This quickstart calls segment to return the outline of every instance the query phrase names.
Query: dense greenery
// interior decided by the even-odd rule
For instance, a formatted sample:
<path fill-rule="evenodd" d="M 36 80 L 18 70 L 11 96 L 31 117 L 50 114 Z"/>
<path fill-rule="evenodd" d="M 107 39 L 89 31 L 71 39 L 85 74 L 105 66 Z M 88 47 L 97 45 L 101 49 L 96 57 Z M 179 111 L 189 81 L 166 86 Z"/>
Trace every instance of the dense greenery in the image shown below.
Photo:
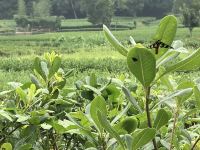
<path fill-rule="evenodd" d="M 103 1 L 99 0 L 95 0 L 91 1 L 90 2 L 89 4 L 87 0 L 20 0 L 22 4 L 23 2 L 21 1 L 24 1 L 26 5 L 26 14 L 29 15 L 33 15 L 36 11 L 40 13 L 41 8 L 47 8 L 45 9 L 41 9 L 48 12 L 49 5 L 51 6 L 50 13 L 54 16 L 63 16 L 66 18 L 82 18 L 87 16 L 87 10 L 86 8 L 93 2 L 98 3 Z M 159 18 L 172 10 L 172 8 L 173 0 L 139 0 L 141 1 L 135 0 L 112 0 L 114 8 L 114 13 L 115 15 L 126 16 L 133 16 L 137 14 L 137 15 L 142 16 L 151 16 Z M 12 18 L 14 14 L 17 14 L 18 6 L 18 0 L 1 0 L 0 5 L 0 18 Z M 40 4 L 37 5 L 38 1 Z M 35 9 L 36 8 L 34 11 L 33 7 L 33 5 Z M 137 9 L 132 9 L 133 7 Z M 158 12 L 159 10 L 159 13 L 155 13 Z M 87 5 L 87 7 L 84 6 Z"/>
<path fill-rule="evenodd" d="M 32 67 L 24 60 L 22 68 L 26 67 L 32 69 L 29 82 L 25 83 L 13 82 L 8 83 L 12 87 L 0 93 L 0 112 L 0 143 L 2 149 L 23 149 L 27 150 L 32 149 L 52 149 L 56 150 L 61 149 L 103 149 L 125 149 L 129 150 L 144 149 L 183 149 L 187 150 L 199 149 L 199 100 L 200 94 L 199 85 L 199 81 L 194 79 L 177 81 L 172 78 L 173 72 L 186 72 L 198 69 L 200 64 L 200 49 L 194 50 L 190 55 L 188 50 L 184 48 L 182 41 L 174 41 L 175 35 L 177 28 L 177 19 L 173 16 L 167 16 L 161 20 L 159 27 L 149 33 L 154 32 L 152 40 L 152 43 L 160 41 L 174 48 L 158 48 L 158 54 L 155 49 L 150 49 L 149 44 L 142 44 L 135 41 L 131 36 L 129 45 L 125 42 L 120 43 L 112 34 L 106 26 L 104 26 L 104 33 L 108 40 L 122 56 L 116 55 L 114 50 L 110 57 L 113 58 L 109 65 L 109 60 L 98 61 L 92 58 L 92 63 L 84 68 L 88 68 L 96 62 L 96 68 L 99 64 L 101 70 L 111 68 L 110 72 L 120 72 L 119 76 L 102 78 L 103 71 L 100 71 L 97 76 L 93 73 L 83 79 L 78 79 L 78 81 L 71 81 L 70 78 L 75 73 L 77 68 L 84 64 L 82 59 L 85 53 L 91 53 L 97 46 L 87 44 L 85 48 L 90 50 L 83 52 L 79 58 L 80 64 L 74 63 L 73 69 L 65 68 L 65 63 L 72 62 L 70 58 L 73 54 L 67 58 L 63 58 L 64 62 L 61 61 L 62 56 L 52 53 L 45 53 L 43 57 L 36 57 L 33 61 Z M 14 37 L 2 37 L 1 40 L 6 44 L 6 40 L 11 39 L 19 42 L 28 37 Z M 48 44 L 62 43 L 65 39 L 58 34 L 55 40 Z M 32 40 L 39 42 L 47 35 L 31 36 Z M 97 51 L 93 56 L 101 58 L 106 53 Z M 143 41 L 148 41 L 143 37 L 149 32 L 143 32 L 142 36 L 134 38 Z M 102 49 L 108 49 L 108 45 L 104 41 L 99 43 Z M 86 43 L 91 41 L 95 34 L 84 33 L 89 39 Z M 119 64 L 115 66 L 116 62 L 113 62 L 115 55 Z M 69 87 L 68 80 L 70 80 L 74 86 Z M 115 32 L 115 35 L 123 35 L 122 32 Z M 6 62 L 2 61 L 1 66 L 3 70 L 3 62 L 8 65 L 9 61 Z M 74 44 L 70 43 L 71 47 L 80 42 L 75 41 Z M 18 67 L 17 61 L 13 59 L 13 63 Z M 107 64 L 106 67 L 100 65 L 99 62 Z M 51 38 L 49 33 L 46 38 Z M 126 76 L 129 72 L 132 76 Z M 141 28 L 138 33 L 145 29 Z M 124 70 L 124 74 L 119 71 Z M 57 34 L 52 34 L 53 37 Z"/>

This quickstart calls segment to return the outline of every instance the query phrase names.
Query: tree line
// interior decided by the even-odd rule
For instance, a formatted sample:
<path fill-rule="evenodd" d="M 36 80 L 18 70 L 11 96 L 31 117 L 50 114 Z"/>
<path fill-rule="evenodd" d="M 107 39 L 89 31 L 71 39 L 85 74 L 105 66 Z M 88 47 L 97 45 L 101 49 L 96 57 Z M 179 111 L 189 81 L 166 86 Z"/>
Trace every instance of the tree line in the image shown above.
<path fill-rule="evenodd" d="M 168 13 L 172 10 L 173 6 L 173 4 L 175 0 L 23 0 L 26 6 L 26 14 L 29 15 L 33 15 L 34 11 L 33 10 L 36 4 L 40 2 L 40 7 L 47 6 L 43 4 L 46 3 L 49 7 L 49 12 L 51 15 L 58 16 L 63 16 L 66 18 L 83 18 L 87 17 L 90 12 L 94 10 L 91 9 L 96 9 L 97 13 L 101 14 L 101 11 L 108 9 L 109 9 L 110 14 L 118 16 L 151 16 L 155 17 L 160 18 Z M 3 19 L 10 19 L 14 17 L 12 16 L 18 12 L 18 5 L 19 1 L 15 0 L 1 0 L 0 3 L 0 18 Z"/>

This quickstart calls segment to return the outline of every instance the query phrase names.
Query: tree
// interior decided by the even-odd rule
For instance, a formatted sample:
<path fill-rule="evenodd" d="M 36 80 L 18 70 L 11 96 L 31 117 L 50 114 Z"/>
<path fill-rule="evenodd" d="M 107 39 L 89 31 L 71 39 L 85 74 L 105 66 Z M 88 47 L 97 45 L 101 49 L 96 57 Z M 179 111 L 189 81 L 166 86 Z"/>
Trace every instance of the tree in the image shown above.
<path fill-rule="evenodd" d="M 144 0 L 127 0 L 126 4 L 127 8 L 126 8 L 129 15 L 135 17 L 138 15 L 136 14 L 143 10 L 144 6 Z"/>
<path fill-rule="evenodd" d="M 192 36 L 192 32 L 194 28 L 194 27 L 198 27 L 200 24 L 200 1 L 198 0 L 191 0 L 191 1 L 187 3 L 183 3 L 182 7 L 180 9 L 181 12 L 183 17 L 183 23 L 187 28 L 188 26 L 188 28 L 190 32 L 190 36 Z"/>
<path fill-rule="evenodd" d="M 144 8 L 142 12 L 142 15 L 145 16 L 152 16 L 157 18 L 161 18 L 167 14 L 168 13 L 172 11 L 173 5 L 173 1 L 175 0 L 144 0 Z"/>
<path fill-rule="evenodd" d="M 13 15 L 17 13 L 17 11 L 18 1 L 16 0 L 0 0 L 0 19 L 10 19 L 14 16 Z"/>
<path fill-rule="evenodd" d="M 43 17 L 50 16 L 51 7 L 51 3 L 50 0 L 39 0 L 39 2 L 34 2 L 33 5 L 33 15 L 36 17 Z"/>
<path fill-rule="evenodd" d="M 26 8 L 24 0 L 18 0 L 18 15 L 23 16 L 27 15 L 26 14 Z"/>
<path fill-rule="evenodd" d="M 112 17 L 114 13 L 114 9 L 113 4 L 114 4 L 112 0 L 85 0 L 84 3 L 84 9 L 86 10 L 88 17 L 88 21 L 94 24 L 104 24 L 108 26 L 110 26 Z"/>

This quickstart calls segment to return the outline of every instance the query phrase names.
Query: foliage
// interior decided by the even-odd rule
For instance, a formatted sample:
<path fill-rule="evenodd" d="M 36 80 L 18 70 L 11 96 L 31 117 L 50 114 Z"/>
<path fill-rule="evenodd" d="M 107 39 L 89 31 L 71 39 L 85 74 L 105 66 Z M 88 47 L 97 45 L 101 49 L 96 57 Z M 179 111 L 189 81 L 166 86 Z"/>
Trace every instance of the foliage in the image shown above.
<path fill-rule="evenodd" d="M 25 4 L 24 0 L 18 0 L 18 15 L 21 16 L 25 16 L 26 15 L 26 11 Z"/>
<path fill-rule="evenodd" d="M 155 52 L 144 45 L 137 43 L 131 37 L 131 47 L 124 46 L 114 37 L 108 29 L 104 25 L 104 32 L 111 43 L 123 56 L 127 61 L 127 65 L 131 73 L 134 75 L 135 79 L 131 80 L 122 75 L 117 78 L 109 78 L 102 81 L 93 73 L 86 77 L 75 82 L 73 87 L 69 87 L 66 84 L 73 72 L 73 70 L 62 69 L 61 56 L 53 52 L 44 54 L 43 58 L 36 57 L 32 66 L 33 71 L 30 76 L 31 80 L 30 82 L 23 84 L 16 82 L 10 82 L 11 88 L 0 93 L 0 130 L 0 140 L 1 148 L 14 149 L 52 149 L 56 150 L 61 149 L 98 149 L 102 150 L 121 149 L 133 150 L 140 149 L 171 149 L 186 148 L 191 149 L 198 148 L 199 134 L 199 127 L 197 123 L 199 120 L 199 84 L 198 80 L 177 82 L 170 79 L 167 75 L 171 72 L 178 70 L 188 71 L 192 69 L 197 69 L 199 65 L 199 49 L 184 59 L 179 58 L 178 62 L 173 60 L 186 51 L 178 41 L 172 43 L 173 49 L 168 49 L 161 53 L 159 48 L 158 56 Z M 159 40 L 171 44 L 175 37 L 175 34 L 168 34 L 171 30 L 176 31 L 176 19 L 172 16 L 168 16 L 162 19 L 153 40 Z M 126 52 L 126 56 L 121 50 L 122 45 Z M 113 67 L 115 63 L 110 62 L 109 66 Z M 64 39 L 60 36 L 60 40 Z"/>
<path fill-rule="evenodd" d="M 196 0 L 192 0 L 192 2 L 188 3 L 184 3 L 181 8 L 181 12 L 183 17 L 183 24 L 187 27 L 189 28 L 190 34 L 191 35 L 192 35 L 192 31 L 194 27 L 198 27 L 200 24 L 200 16 L 199 18 L 200 14 L 199 10 L 200 8 L 200 2 Z"/>
<path fill-rule="evenodd" d="M 113 5 L 112 0 L 100 0 L 88 1 L 86 0 L 85 4 L 85 8 L 88 16 L 88 21 L 94 24 L 106 24 L 108 27 L 111 23 L 111 21 L 113 14 Z"/>
<path fill-rule="evenodd" d="M 50 15 L 51 5 L 49 0 L 39 0 L 39 2 L 35 2 L 34 0 L 33 5 L 33 16 L 36 17 L 49 17 Z"/>
<path fill-rule="evenodd" d="M 131 40 L 133 47 L 129 51 L 127 55 L 127 62 L 129 69 L 131 72 L 141 84 L 143 87 L 144 99 L 146 118 L 146 122 L 148 127 L 154 129 L 154 128 L 158 131 L 167 124 L 172 116 L 166 112 L 168 106 L 173 113 L 172 133 L 167 133 L 165 131 L 165 136 L 159 140 L 156 138 L 152 139 L 152 145 L 146 149 L 157 149 L 163 147 L 170 149 L 176 148 L 175 149 L 182 147 L 183 149 L 187 145 L 189 149 L 194 149 L 197 145 L 199 140 L 198 136 L 194 144 L 189 144 L 186 140 L 178 138 L 179 134 L 177 134 L 183 130 L 189 132 L 184 126 L 186 122 L 181 123 L 178 121 L 186 121 L 181 118 L 182 110 L 188 109 L 183 106 L 184 102 L 190 98 L 193 94 L 193 89 L 197 105 L 199 100 L 198 95 L 198 83 L 191 81 L 186 81 L 179 84 L 176 89 L 170 87 L 173 86 L 167 76 L 163 76 L 172 71 L 183 70 L 187 71 L 199 68 L 199 60 L 200 56 L 198 54 L 200 49 L 196 50 L 193 54 L 182 60 L 168 65 L 166 65 L 181 53 L 181 51 L 178 51 L 178 55 L 172 57 L 167 54 L 171 51 L 176 51 L 177 47 L 173 47 L 176 49 L 168 49 L 162 52 L 162 48 L 158 47 L 158 54 L 153 52 L 152 53 L 152 49 L 146 48 L 140 44 L 136 44 L 132 37 Z M 154 37 L 154 40 L 159 41 L 166 43 L 170 45 L 174 39 L 177 26 L 176 20 L 174 16 L 168 16 L 162 19 L 156 34 Z M 157 102 L 153 102 L 151 95 L 152 86 L 156 86 L 159 81 L 164 85 L 174 92 L 163 98 L 163 100 Z M 123 54 L 119 48 L 123 46 L 119 43 L 115 37 L 110 33 L 108 29 L 104 27 L 104 31 L 108 39 L 115 48 L 122 54 Z M 127 95 L 132 102 L 133 106 L 136 106 L 135 98 L 131 96 L 131 94 L 125 90 Z M 187 110 L 187 112 L 193 111 L 191 106 L 188 107 L 192 109 Z M 183 129 L 176 128 L 178 124 Z M 154 112 L 157 113 L 156 119 L 154 116 Z M 158 64 L 163 61 L 162 65 L 155 65 Z M 167 138 L 170 134 L 171 134 L 171 138 Z M 192 140 L 192 135 L 188 135 Z M 190 124 L 189 128 L 193 126 L 194 125 Z M 159 146 L 159 141 L 162 146 Z M 191 116 L 189 113 L 187 117 Z M 180 142 L 184 143 L 182 146 Z M 194 111 L 193 113 L 199 113 Z M 199 135 L 198 131 L 196 134 Z M 151 135 L 149 132 L 149 137 Z M 154 123 L 151 121 L 154 120 Z M 152 137 L 156 137 L 155 135 Z"/>
<path fill-rule="evenodd" d="M 60 18 L 55 16 L 43 17 L 34 18 L 30 18 L 27 16 L 19 16 L 15 15 L 15 18 L 14 16 L 17 26 L 19 27 L 26 28 L 24 29 L 28 28 L 33 29 L 31 28 L 35 29 L 34 28 L 38 29 L 42 28 L 40 29 L 49 29 L 54 31 L 55 30 L 59 29 L 61 26 L 61 22 Z"/>

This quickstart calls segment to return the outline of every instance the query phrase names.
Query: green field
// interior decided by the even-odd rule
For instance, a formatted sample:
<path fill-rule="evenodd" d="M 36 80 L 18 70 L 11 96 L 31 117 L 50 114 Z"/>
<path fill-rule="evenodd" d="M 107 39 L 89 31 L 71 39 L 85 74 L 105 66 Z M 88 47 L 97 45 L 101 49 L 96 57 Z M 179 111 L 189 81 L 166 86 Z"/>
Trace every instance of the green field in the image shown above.
<path fill-rule="evenodd" d="M 101 77 L 103 73 L 103 75 L 116 76 L 122 73 L 127 72 L 126 62 L 124 58 L 113 49 L 106 40 L 102 31 L 95 31 L 91 32 L 73 32 L 49 33 L 34 35 L 22 35 L 0 36 L 0 90 L 5 89 L 8 87 L 6 83 L 10 81 L 15 81 L 24 83 L 29 80 L 29 75 L 31 72 L 31 68 L 33 60 L 36 56 L 41 56 L 46 52 L 50 52 L 54 51 L 62 55 L 63 61 L 63 68 L 66 70 L 74 68 L 76 70 L 73 78 L 68 81 L 68 85 L 73 83 L 71 82 L 92 72 L 96 72 L 97 74 L 101 71 Z M 120 31 L 113 31 L 114 35 L 125 45 L 128 47 L 131 45 L 128 45 L 129 36 L 132 36 L 137 42 L 142 43 L 149 45 L 152 37 L 156 30 L 156 25 L 159 21 L 152 18 L 137 18 L 137 28 L 132 30 Z M 194 37 L 190 38 L 188 29 L 184 28 L 178 28 L 176 39 L 182 40 L 187 48 L 192 51 L 194 49 L 200 47 L 200 28 L 195 28 L 193 32 L 193 36 Z M 86 25 L 90 25 L 86 19 L 74 20 L 69 19 L 62 22 L 64 26 Z M 129 25 L 133 22 L 133 18 L 114 18 L 112 23 L 119 23 L 125 25 Z M 0 27 L 4 28 L 9 27 L 15 26 L 14 22 L 9 20 L 0 20 Z M 149 25 L 142 23 L 146 20 L 151 20 Z"/>
<path fill-rule="evenodd" d="M 189 30 L 178 21 L 175 16 L 169 15 L 160 21 L 153 18 L 145 18 L 115 17 L 110 27 L 111 31 L 105 26 L 101 27 L 92 25 L 85 19 L 75 20 L 71 19 L 62 21 L 62 29 L 56 32 L 30 35 L 26 33 L 21 34 L 0 35 L 0 149 L 11 150 L 27 150 L 31 149 L 46 150 L 76 149 L 85 150 L 177 150 L 199 150 L 200 132 L 199 124 L 200 94 L 200 27 L 194 29 L 191 37 Z M 11 20 L 1 20 L 0 25 L 0 31 L 14 31 L 15 23 Z M 86 29 L 95 27 L 102 30 L 90 31 Z"/>

